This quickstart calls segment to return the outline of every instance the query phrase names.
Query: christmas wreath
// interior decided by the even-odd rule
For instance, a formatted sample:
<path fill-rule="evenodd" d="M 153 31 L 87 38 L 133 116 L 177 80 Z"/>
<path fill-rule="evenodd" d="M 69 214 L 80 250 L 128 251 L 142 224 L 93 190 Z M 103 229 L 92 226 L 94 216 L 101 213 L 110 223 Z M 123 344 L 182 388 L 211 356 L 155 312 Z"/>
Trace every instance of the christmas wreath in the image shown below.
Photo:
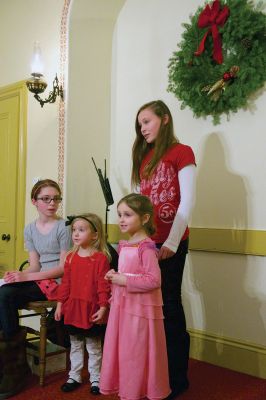
<path fill-rule="evenodd" d="M 181 102 L 181 108 L 190 107 L 196 117 L 205 117 L 212 114 L 214 124 L 219 123 L 221 114 L 229 116 L 230 112 L 235 112 L 242 107 L 247 107 L 252 93 L 263 87 L 266 77 L 266 16 L 262 11 L 262 1 L 255 7 L 249 0 L 231 0 L 223 1 L 216 0 L 198 9 L 194 15 L 190 17 L 190 23 L 183 23 L 184 30 L 179 48 L 169 60 L 169 80 L 168 91 L 173 93 Z"/>

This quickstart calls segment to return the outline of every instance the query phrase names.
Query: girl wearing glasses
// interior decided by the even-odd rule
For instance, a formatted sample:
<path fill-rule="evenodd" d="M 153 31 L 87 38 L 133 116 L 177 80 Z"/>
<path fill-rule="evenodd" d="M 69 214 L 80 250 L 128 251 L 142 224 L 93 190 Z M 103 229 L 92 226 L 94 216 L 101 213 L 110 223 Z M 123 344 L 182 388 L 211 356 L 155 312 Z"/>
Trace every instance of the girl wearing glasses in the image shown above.
<path fill-rule="evenodd" d="M 54 300 L 58 284 L 56 280 L 63 275 L 63 265 L 68 250 L 71 246 L 71 234 L 69 228 L 65 226 L 65 221 L 56 215 L 61 198 L 61 190 L 58 184 L 52 180 L 46 179 L 37 182 L 34 186 L 31 193 L 31 200 L 38 213 L 38 219 L 26 226 L 24 233 L 25 243 L 28 250 L 28 257 L 29 267 L 23 272 L 14 271 L 8 272 L 4 275 L 5 284 L 0 288 L 0 374 L 1 378 L 0 387 L 0 398 L 2 399 L 10 397 L 19 392 L 25 384 L 27 376 L 30 371 L 26 359 L 26 349 L 25 345 L 26 329 L 19 326 L 18 317 L 18 310 L 30 301 Z"/>
<path fill-rule="evenodd" d="M 71 246 L 71 233 L 69 227 L 65 227 L 65 221 L 57 216 L 57 212 L 59 204 L 62 200 L 60 187 L 55 181 L 48 179 L 37 181 L 33 187 L 31 193 L 31 198 L 32 204 L 36 207 L 38 214 L 37 219 L 25 227 L 24 233 L 25 243 L 28 253 L 28 258 L 29 266 L 24 272 L 16 271 L 5 272 L 4 279 L 7 284 L 0 287 L 0 339 L 11 340 L 21 333 L 19 327 L 17 310 L 30 301 L 52 300 L 56 298 L 55 294 L 58 286 L 57 279 L 63 275 L 63 268 L 64 262 L 67 252 Z"/>

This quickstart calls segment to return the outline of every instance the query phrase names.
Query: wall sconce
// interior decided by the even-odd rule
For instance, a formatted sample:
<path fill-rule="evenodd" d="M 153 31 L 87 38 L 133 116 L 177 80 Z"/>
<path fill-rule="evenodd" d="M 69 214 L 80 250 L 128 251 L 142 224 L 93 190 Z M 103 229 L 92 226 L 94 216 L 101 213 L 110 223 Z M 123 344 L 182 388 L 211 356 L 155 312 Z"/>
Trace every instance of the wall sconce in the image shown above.
<path fill-rule="evenodd" d="M 31 69 L 32 70 L 30 79 L 26 81 L 26 85 L 30 92 L 34 93 L 34 97 L 40 104 L 42 108 L 45 103 L 54 103 L 59 95 L 62 101 L 63 99 L 63 90 L 62 85 L 59 85 L 57 74 L 53 82 L 53 90 L 49 92 L 49 96 L 45 99 L 43 99 L 38 95 L 44 92 L 47 86 L 46 82 L 43 78 L 43 66 L 41 58 L 41 51 L 39 43 L 35 41 L 34 46 L 33 59 Z"/>

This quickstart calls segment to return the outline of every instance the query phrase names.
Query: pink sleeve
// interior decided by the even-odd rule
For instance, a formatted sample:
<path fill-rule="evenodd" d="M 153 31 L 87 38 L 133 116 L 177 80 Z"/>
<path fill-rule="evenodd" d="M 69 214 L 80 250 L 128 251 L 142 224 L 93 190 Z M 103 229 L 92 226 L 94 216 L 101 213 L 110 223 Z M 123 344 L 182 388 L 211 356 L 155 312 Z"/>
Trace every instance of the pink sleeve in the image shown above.
<path fill-rule="evenodd" d="M 133 276 L 126 276 L 127 279 L 126 286 L 128 292 L 146 292 L 161 287 L 161 275 L 157 257 L 155 248 L 146 247 L 146 248 L 142 250 L 141 258 L 142 262 L 143 273 L 139 275 Z"/>

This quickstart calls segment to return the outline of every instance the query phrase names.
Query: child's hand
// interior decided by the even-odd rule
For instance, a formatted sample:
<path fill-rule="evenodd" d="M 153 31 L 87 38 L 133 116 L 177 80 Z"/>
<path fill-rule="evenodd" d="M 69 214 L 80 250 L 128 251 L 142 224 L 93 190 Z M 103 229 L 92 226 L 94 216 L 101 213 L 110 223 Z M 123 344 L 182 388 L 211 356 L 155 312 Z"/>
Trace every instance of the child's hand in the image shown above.
<path fill-rule="evenodd" d="M 106 319 L 105 317 L 107 313 L 107 307 L 100 307 L 100 308 L 97 312 L 93 314 L 91 318 L 91 322 L 95 323 L 96 324 L 101 324 L 106 323 Z"/>
<path fill-rule="evenodd" d="M 126 286 L 126 276 L 124 274 L 115 272 L 110 278 L 109 281 L 114 284 L 121 286 Z"/>
<path fill-rule="evenodd" d="M 172 257 L 175 253 L 167 247 L 166 246 L 162 246 L 159 251 L 158 255 L 158 259 L 161 260 L 166 259 Z"/>
<path fill-rule="evenodd" d="M 7 283 L 22 282 L 27 280 L 26 277 L 27 276 L 25 272 L 15 271 L 9 271 L 5 273 L 3 279 L 4 277 L 5 282 Z"/>
<path fill-rule="evenodd" d="M 60 321 L 62 314 L 62 303 L 58 302 L 57 305 L 54 315 L 54 319 L 57 321 Z"/>
<path fill-rule="evenodd" d="M 116 274 L 116 271 L 114 269 L 110 269 L 112 270 L 109 270 L 106 274 L 104 278 L 105 279 L 109 281 L 111 281 L 111 277 L 115 274 Z"/>
<path fill-rule="evenodd" d="M 111 283 L 121 286 L 126 286 L 126 276 L 123 274 L 117 272 L 113 269 L 109 270 L 105 276 L 105 279 L 109 281 Z"/>

